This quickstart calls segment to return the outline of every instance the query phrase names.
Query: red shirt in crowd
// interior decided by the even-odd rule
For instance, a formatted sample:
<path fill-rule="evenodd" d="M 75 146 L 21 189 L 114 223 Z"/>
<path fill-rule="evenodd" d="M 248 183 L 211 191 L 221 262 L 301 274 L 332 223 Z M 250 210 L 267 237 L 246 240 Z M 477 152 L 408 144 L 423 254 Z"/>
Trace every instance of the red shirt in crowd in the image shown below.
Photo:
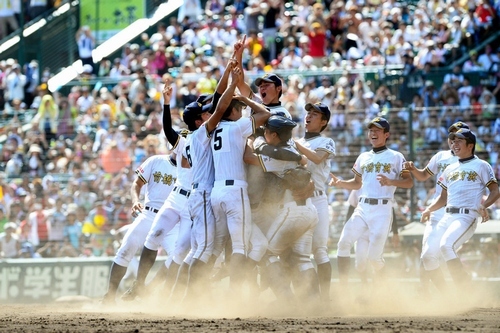
<path fill-rule="evenodd" d="M 318 32 L 310 32 L 309 35 L 310 42 L 309 51 L 309 55 L 312 57 L 325 57 L 325 53 L 326 37 L 325 33 L 322 31 Z"/>

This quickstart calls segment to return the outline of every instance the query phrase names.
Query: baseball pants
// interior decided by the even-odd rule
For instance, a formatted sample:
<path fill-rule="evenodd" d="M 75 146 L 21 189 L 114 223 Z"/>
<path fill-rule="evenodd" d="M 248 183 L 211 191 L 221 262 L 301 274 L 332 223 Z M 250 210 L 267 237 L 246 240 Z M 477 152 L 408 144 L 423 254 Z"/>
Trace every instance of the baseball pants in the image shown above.
<path fill-rule="evenodd" d="M 315 191 L 315 196 L 311 198 L 312 202 L 315 207 L 317 211 L 318 217 L 318 222 L 316 227 L 314 231 L 312 249 L 315 261 L 318 265 L 326 263 L 330 261 L 328 254 L 327 246 L 329 233 L 329 228 L 330 220 L 327 196 L 323 191 Z"/>
<path fill-rule="evenodd" d="M 439 221 L 444 217 L 445 211 L 445 207 L 444 207 L 431 213 L 430 218 L 428 222 L 426 222 L 422 242 L 422 247 L 421 260 L 425 270 L 432 270 L 437 269 L 440 265 L 442 258 L 439 246 L 442 234 L 438 235 L 437 228 Z"/>

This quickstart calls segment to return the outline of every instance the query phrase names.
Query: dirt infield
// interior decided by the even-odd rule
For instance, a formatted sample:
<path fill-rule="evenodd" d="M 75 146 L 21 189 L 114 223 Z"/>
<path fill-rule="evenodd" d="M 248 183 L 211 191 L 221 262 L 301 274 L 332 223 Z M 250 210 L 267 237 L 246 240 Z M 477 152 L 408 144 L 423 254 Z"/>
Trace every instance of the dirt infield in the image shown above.
<path fill-rule="evenodd" d="M 111 307 L 103 307 L 96 301 L 75 298 L 49 304 L 26 304 L 0 305 L 0 332 L 270 332 L 436 332 L 500 332 L 500 305 L 493 301 L 482 302 L 477 299 L 472 307 L 460 302 L 424 302 L 407 300 L 403 303 L 393 301 L 399 297 L 394 297 L 391 301 L 381 300 L 369 306 L 365 303 L 348 308 L 332 302 L 332 308 L 320 315 L 304 314 L 300 308 L 294 313 L 273 313 L 273 307 L 268 305 L 237 310 L 212 306 L 204 312 L 187 309 L 182 310 L 164 305 L 129 303 Z M 230 314 L 239 311 L 241 315 Z"/>

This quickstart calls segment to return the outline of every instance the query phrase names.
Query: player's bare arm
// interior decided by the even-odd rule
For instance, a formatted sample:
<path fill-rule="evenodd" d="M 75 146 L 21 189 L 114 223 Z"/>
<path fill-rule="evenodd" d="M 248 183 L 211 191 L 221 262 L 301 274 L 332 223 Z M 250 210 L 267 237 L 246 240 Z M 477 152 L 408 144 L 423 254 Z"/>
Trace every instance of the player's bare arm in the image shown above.
<path fill-rule="evenodd" d="M 427 222 L 430 218 L 430 213 L 437 210 L 446 205 L 447 201 L 447 190 L 443 188 L 443 189 L 439 196 L 422 212 L 421 221 L 423 223 Z"/>
<path fill-rule="evenodd" d="M 140 192 L 145 183 L 140 177 L 137 177 L 133 182 L 131 188 L 131 197 L 133 204 L 131 208 L 131 214 L 133 215 L 142 212 L 143 208 L 143 206 L 139 199 L 140 195 Z"/>
<path fill-rule="evenodd" d="M 500 196 L 498 183 L 492 183 L 488 184 L 489 194 L 485 201 L 479 206 L 478 211 L 482 218 L 482 223 L 487 222 L 489 219 L 489 215 L 487 209 L 490 206 L 497 201 Z"/>
<path fill-rule="evenodd" d="M 300 153 L 301 153 L 306 156 L 309 160 L 316 164 L 319 164 L 323 162 L 328 158 L 329 154 L 328 152 L 324 151 L 315 151 L 308 148 L 299 143 L 296 139 L 295 142 L 296 146 Z"/>
<path fill-rule="evenodd" d="M 411 175 L 415 177 L 418 181 L 425 181 L 431 177 L 431 175 L 423 169 L 419 169 L 415 166 L 413 161 L 408 161 L 404 163 L 404 168 L 410 171 Z"/>
<path fill-rule="evenodd" d="M 233 67 L 230 74 L 232 79 L 231 83 L 224 92 L 221 97 L 217 105 L 215 113 L 210 117 L 205 126 L 208 133 L 210 133 L 214 130 L 224 114 L 224 113 L 229 106 L 233 97 L 236 88 L 239 75 L 241 75 L 241 71 L 232 61 Z"/>
<path fill-rule="evenodd" d="M 239 80 L 237 84 L 238 90 L 239 90 L 241 95 L 251 98 L 253 97 L 253 93 L 249 85 L 245 82 L 243 64 L 242 66 L 243 54 L 244 50 L 246 47 L 246 35 L 244 35 L 242 39 L 235 43 L 234 48 L 234 56 L 237 62 L 239 67 L 243 74 Z"/>
<path fill-rule="evenodd" d="M 230 58 L 227 64 L 223 74 L 217 85 L 216 89 L 216 93 L 220 94 L 221 95 L 225 92 L 228 86 L 229 78 L 231 71 L 237 66 L 237 62 L 235 58 Z"/>
<path fill-rule="evenodd" d="M 394 186 L 408 189 L 412 188 L 414 184 L 410 172 L 406 170 L 403 170 L 402 174 L 400 179 L 391 179 L 386 176 L 387 175 L 382 174 L 378 174 L 377 177 L 381 186 Z"/>
<path fill-rule="evenodd" d="M 357 190 L 361 188 L 362 184 L 362 178 L 357 175 L 354 176 L 354 178 L 347 180 L 342 180 L 337 177 L 332 173 L 330 173 L 331 179 L 329 183 L 329 186 L 333 186 L 349 190 Z"/>
<path fill-rule="evenodd" d="M 246 164 L 253 165 L 260 165 L 259 159 L 257 155 L 254 152 L 251 145 L 250 145 L 248 141 L 246 146 L 244 154 L 243 159 Z"/>

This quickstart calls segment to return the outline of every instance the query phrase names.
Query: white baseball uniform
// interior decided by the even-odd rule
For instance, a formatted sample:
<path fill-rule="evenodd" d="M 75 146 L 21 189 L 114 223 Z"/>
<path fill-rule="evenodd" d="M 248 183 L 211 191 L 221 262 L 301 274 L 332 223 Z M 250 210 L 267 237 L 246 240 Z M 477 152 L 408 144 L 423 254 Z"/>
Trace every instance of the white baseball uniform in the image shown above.
<path fill-rule="evenodd" d="M 215 171 L 215 180 L 211 200 L 213 210 L 216 220 L 216 225 L 222 227 L 227 226 L 232 242 L 233 250 L 233 254 L 242 254 L 247 255 L 249 248 L 249 240 L 252 230 L 250 203 L 248 198 L 245 168 L 243 157 L 248 137 L 253 134 L 255 127 L 254 118 L 241 118 L 236 121 L 230 121 L 222 120 L 212 134 L 211 142 Z"/>
<path fill-rule="evenodd" d="M 392 220 L 392 209 L 394 202 L 394 194 L 397 186 L 381 186 L 377 178 L 377 174 L 383 174 L 390 179 L 399 179 L 403 171 L 403 166 L 405 159 L 402 154 L 393 150 L 386 148 L 382 150 L 375 152 L 373 150 L 360 154 L 351 170 L 362 179 L 362 186 L 360 190 L 360 196 L 358 205 L 350 219 L 345 223 L 338 245 L 338 257 L 349 257 L 352 246 L 362 235 L 368 232 L 369 245 L 368 254 L 368 259 L 375 270 L 379 270 L 384 266 L 383 251 L 391 226 Z"/>
<path fill-rule="evenodd" d="M 436 228 L 439 222 L 443 217 L 445 213 L 445 207 L 442 208 L 431 213 L 429 221 L 426 222 L 422 243 L 422 249 L 421 258 L 423 265 L 426 270 L 431 270 L 439 267 L 439 263 L 441 257 L 439 249 L 440 236 L 435 233 Z M 458 157 L 453 154 L 451 150 L 441 151 L 435 154 L 430 160 L 424 170 L 432 176 L 436 175 L 436 179 L 439 179 L 446 167 L 458 161 Z M 433 200 L 437 198 L 441 193 L 442 187 L 436 183 L 435 194 Z M 434 246 L 431 250 L 430 245 Z"/>
<path fill-rule="evenodd" d="M 318 213 L 318 223 L 314 232 L 313 239 L 313 252 L 315 260 L 318 265 L 326 263 L 330 261 L 328 254 L 327 247 L 329 232 L 329 225 L 330 221 L 328 203 L 328 199 L 326 193 L 326 185 L 330 172 L 330 161 L 335 155 L 335 143 L 332 139 L 318 135 L 309 139 L 301 138 L 298 143 L 314 151 L 323 151 L 327 152 L 328 156 L 324 161 L 318 164 L 308 160 L 307 169 L 311 172 L 313 181 L 315 186 L 315 191 L 311 199 Z"/>
<path fill-rule="evenodd" d="M 190 248 L 191 222 L 187 206 L 187 201 L 190 194 L 190 188 L 192 181 L 192 173 L 190 168 L 182 168 L 182 153 L 187 139 L 179 135 L 178 140 L 176 144 L 171 151 L 176 154 L 177 172 L 177 177 L 172 191 L 156 215 L 150 231 L 147 236 L 144 246 L 151 250 L 157 250 L 162 243 L 163 238 L 180 222 L 178 235 L 173 258 L 176 264 L 180 265 L 188 253 Z"/>
<path fill-rule="evenodd" d="M 285 191 L 283 208 L 280 210 L 278 215 L 271 225 L 266 235 L 269 243 L 268 248 L 270 255 L 269 260 L 270 264 L 279 261 L 279 256 L 286 250 L 291 249 L 300 271 L 304 271 L 315 268 L 311 260 L 313 234 L 318 222 L 318 214 L 315 207 L 309 197 L 304 203 L 296 202 L 293 198 L 290 190 Z M 259 155 L 260 162 L 265 172 L 272 172 L 282 177 L 286 170 L 298 167 L 298 162 L 277 160 L 264 155 Z"/>
<path fill-rule="evenodd" d="M 144 208 L 127 230 L 121 245 L 116 254 L 114 261 L 120 266 L 127 267 L 137 251 L 143 247 L 146 237 L 153 223 L 154 218 L 172 190 L 177 177 L 177 170 L 169 155 L 155 155 L 145 160 L 138 168 L 135 172 L 140 179 L 145 183 L 144 204 Z M 178 232 L 177 227 L 168 233 L 166 237 L 162 240 L 161 245 L 169 255 L 173 253 Z"/>
<path fill-rule="evenodd" d="M 458 257 L 455 251 L 463 244 L 470 239 L 476 230 L 480 215 L 478 209 L 488 186 L 492 183 L 497 183 L 493 169 L 488 163 L 474 156 L 471 158 L 456 162 L 448 166 L 444 171 L 438 181 L 438 183 L 443 189 L 447 190 L 447 201 L 445 210 L 445 214 L 435 229 L 436 237 L 440 242 L 436 246 L 433 244 L 429 244 L 430 249 L 440 251 L 445 261 L 449 261 Z M 439 263 L 434 267 L 429 267 L 429 269 L 438 269 Z"/>
<path fill-rule="evenodd" d="M 214 181 L 214 168 L 212 151 L 210 147 L 210 141 L 211 137 L 206 128 L 204 123 L 199 128 L 190 135 L 183 154 L 190 164 L 193 176 L 193 181 L 191 193 L 188 202 L 189 211 L 192 222 L 193 221 L 191 233 L 191 250 L 188 256 L 188 261 L 193 258 L 207 263 L 214 250 L 214 243 L 216 228 L 215 223 L 215 219 L 211 204 L 211 193 Z M 223 251 L 220 245 L 215 254 L 216 256 Z M 222 245 L 222 241 L 218 242 Z"/>

